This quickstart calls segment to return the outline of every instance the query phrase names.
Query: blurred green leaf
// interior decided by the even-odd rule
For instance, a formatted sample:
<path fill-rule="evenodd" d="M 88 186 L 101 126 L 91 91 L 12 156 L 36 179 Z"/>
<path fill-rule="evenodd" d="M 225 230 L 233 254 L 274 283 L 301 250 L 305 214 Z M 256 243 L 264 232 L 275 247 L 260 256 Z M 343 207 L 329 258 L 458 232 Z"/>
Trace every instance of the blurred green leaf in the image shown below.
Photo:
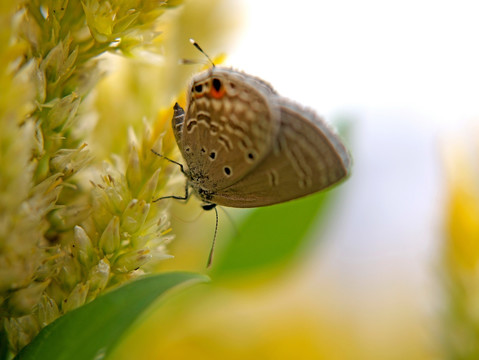
<path fill-rule="evenodd" d="M 189 282 L 209 281 L 206 276 L 190 273 L 176 272 L 144 277 L 112 291 L 79 308 L 64 315 L 43 329 L 35 339 L 17 355 L 16 360 L 23 359 L 43 359 L 54 360 L 58 359 L 79 360 L 99 359 L 108 354 L 124 333 L 144 310 L 160 296 L 175 286 Z"/>
<path fill-rule="evenodd" d="M 265 268 L 284 263 L 291 259 L 305 242 L 311 227 L 319 219 L 319 215 L 323 214 L 332 192 L 320 193 L 300 199 L 285 203 L 253 210 L 238 230 L 238 235 L 234 236 L 223 251 L 217 255 L 213 262 L 212 276 L 216 277 L 226 275 L 257 271 L 260 268 Z"/>

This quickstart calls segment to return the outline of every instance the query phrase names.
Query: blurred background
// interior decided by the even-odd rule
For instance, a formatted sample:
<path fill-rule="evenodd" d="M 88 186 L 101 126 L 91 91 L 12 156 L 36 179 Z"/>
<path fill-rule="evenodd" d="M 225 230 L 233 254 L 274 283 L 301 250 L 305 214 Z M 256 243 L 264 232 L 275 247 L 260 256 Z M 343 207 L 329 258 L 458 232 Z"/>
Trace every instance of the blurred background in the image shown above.
<path fill-rule="evenodd" d="M 214 212 L 203 212 L 194 198 L 187 205 L 172 202 L 174 239 L 169 249 L 174 258 L 165 262 L 161 270 L 185 270 L 208 273 L 213 282 L 169 295 L 139 323 L 130 336 L 125 339 L 113 358 L 176 359 L 479 359 L 479 295 L 477 262 L 479 251 L 479 205 L 477 193 L 477 154 L 479 75 L 477 1 L 354 1 L 204 0 L 185 2 L 175 16 L 182 17 L 181 26 L 165 29 L 165 41 L 176 42 L 177 53 L 170 58 L 202 58 L 186 40 L 194 37 L 213 59 L 226 54 L 225 64 L 267 80 L 281 94 L 313 109 L 341 131 L 354 160 L 351 178 L 331 191 L 285 204 L 254 210 L 221 209 L 215 260 L 211 269 L 204 268 L 215 227 Z M 178 78 L 174 82 L 178 94 L 198 67 L 174 72 Z M 172 99 L 157 100 L 150 106 L 166 106 Z M 155 74 L 171 81 L 171 74 Z"/>

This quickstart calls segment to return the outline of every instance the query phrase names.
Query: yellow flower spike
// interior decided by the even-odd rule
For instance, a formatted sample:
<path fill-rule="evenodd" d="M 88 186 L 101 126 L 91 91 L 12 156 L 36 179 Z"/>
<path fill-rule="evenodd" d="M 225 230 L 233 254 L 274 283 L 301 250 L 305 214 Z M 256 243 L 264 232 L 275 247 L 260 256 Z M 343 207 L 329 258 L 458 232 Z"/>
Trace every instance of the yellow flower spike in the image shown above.
<path fill-rule="evenodd" d="M 149 204 L 170 180 L 171 169 L 166 169 L 149 151 L 157 145 L 165 155 L 175 150 L 176 146 L 170 130 L 171 106 L 162 124 L 155 123 L 150 130 L 145 119 L 151 118 L 166 99 L 172 99 L 183 85 L 178 76 L 183 72 L 179 67 L 164 65 L 176 63 L 180 47 L 176 36 L 186 26 L 192 26 L 192 20 L 176 16 L 160 18 L 161 14 L 180 2 L 100 1 L 96 0 L 27 2 L 14 0 L 0 3 L 0 86 L 5 96 L 0 97 L 0 146 L 2 150 L 0 173 L 7 182 L 0 187 L 0 199 L 6 200 L 0 228 L 0 239 L 5 240 L 0 257 L 0 310 L 5 318 L 0 323 L 8 339 L 11 358 L 37 334 L 40 329 L 68 310 L 93 299 L 104 290 L 152 269 L 158 260 L 167 257 L 164 246 L 173 236 L 160 234 L 169 226 L 167 205 Z M 101 88 L 96 86 L 106 70 L 99 65 L 111 61 L 106 52 L 141 54 L 135 50 L 153 52 L 155 61 L 161 55 L 166 61 L 144 66 L 148 56 L 138 56 L 129 80 L 114 78 L 113 92 L 107 90 L 108 104 L 103 109 L 90 93 L 94 88 L 96 99 L 101 98 Z M 12 296 L 19 287 L 27 289 L 40 281 L 48 284 L 32 309 L 24 303 L 23 309 L 32 313 L 15 319 L 7 305 L 16 301 Z M 144 137 L 131 148 L 131 157 L 123 156 L 127 146 L 125 133 L 129 126 Z M 140 270 L 118 274 L 110 271 L 110 262 L 129 264 L 121 269 L 128 269 L 146 261 Z M 150 90 L 138 82 L 146 74 L 151 74 L 150 67 L 158 80 L 153 82 L 150 75 L 142 79 L 155 84 Z M 112 161 L 111 165 L 100 170 L 101 161 Z M 180 13 L 192 5 L 186 4 L 175 11 Z M 201 8 L 207 13 L 216 4 Z M 99 135 L 97 128 L 101 126 L 107 129 Z M 84 146 L 88 141 L 92 157 Z M 93 187 L 83 185 L 89 181 L 95 183 Z M 208 30 L 202 30 L 202 36 L 206 38 Z"/>
<path fill-rule="evenodd" d="M 118 216 L 113 216 L 109 223 L 103 232 L 100 238 L 99 244 L 100 248 L 105 255 L 109 255 L 112 254 L 118 250 L 120 246 L 120 220 Z"/>

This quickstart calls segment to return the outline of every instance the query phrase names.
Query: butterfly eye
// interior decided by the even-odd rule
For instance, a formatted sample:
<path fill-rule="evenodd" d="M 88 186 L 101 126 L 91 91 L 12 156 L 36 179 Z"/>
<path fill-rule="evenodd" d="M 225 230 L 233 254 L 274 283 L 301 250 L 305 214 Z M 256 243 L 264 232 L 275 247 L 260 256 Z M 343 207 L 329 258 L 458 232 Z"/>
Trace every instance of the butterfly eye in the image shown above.
<path fill-rule="evenodd" d="M 210 92 L 213 97 L 217 99 L 218 99 L 222 98 L 225 93 L 225 90 L 223 85 L 221 81 L 217 78 L 213 78 L 211 83 L 212 85 Z"/>

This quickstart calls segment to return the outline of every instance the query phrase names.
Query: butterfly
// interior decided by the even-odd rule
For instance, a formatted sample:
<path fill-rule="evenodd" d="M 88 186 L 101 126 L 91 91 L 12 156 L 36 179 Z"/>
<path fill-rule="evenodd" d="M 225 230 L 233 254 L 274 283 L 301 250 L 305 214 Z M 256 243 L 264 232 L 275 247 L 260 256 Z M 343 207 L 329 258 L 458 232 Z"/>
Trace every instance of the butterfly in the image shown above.
<path fill-rule="evenodd" d="M 207 70 L 194 76 L 188 91 L 186 111 L 175 103 L 172 124 L 173 133 L 186 165 L 167 159 L 178 165 L 187 179 L 184 196 L 168 196 L 160 198 L 188 199 L 190 187 L 203 202 L 205 210 L 215 209 L 216 205 L 241 208 L 247 208 L 271 205 L 299 198 L 328 188 L 346 178 L 350 174 L 351 158 L 347 149 L 337 134 L 315 113 L 278 94 L 271 86 L 261 79 L 229 68 L 216 66 L 210 59 L 212 66 Z M 192 43 L 204 54 L 197 43 Z"/>

